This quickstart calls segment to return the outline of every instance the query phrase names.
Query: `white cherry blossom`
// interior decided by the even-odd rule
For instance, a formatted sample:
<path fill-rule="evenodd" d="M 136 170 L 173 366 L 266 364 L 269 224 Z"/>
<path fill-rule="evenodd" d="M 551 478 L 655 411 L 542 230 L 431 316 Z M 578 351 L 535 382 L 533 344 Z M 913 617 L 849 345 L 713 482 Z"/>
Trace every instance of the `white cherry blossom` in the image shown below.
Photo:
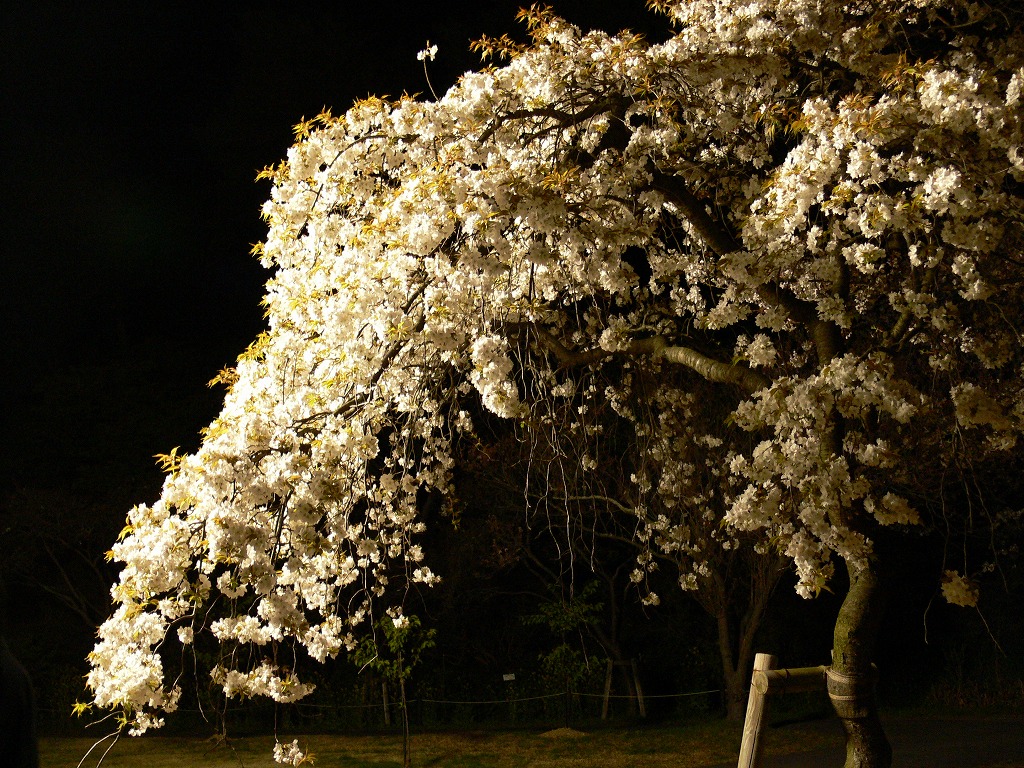
<path fill-rule="evenodd" d="M 266 288 L 268 328 L 221 378 L 229 390 L 196 455 L 166 457 L 169 471 L 160 500 L 134 508 L 111 557 L 122 563 L 112 617 L 101 627 L 88 682 L 98 705 L 126 709 L 134 730 L 145 730 L 179 695 L 164 679 L 161 652 L 211 633 L 227 650 L 213 677 L 228 694 L 294 700 L 311 689 L 301 681 L 302 661 L 286 669 L 229 649 L 293 644 L 319 662 L 352 648 L 360 626 L 380 615 L 409 582 L 436 583 L 421 541 L 424 493 L 451 494 L 456 440 L 471 434 L 481 408 L 533 430 L 574 402 L 579 410 L 560 425 L 580 441 L 580 472 L 598 467 L 596 411 L 606 403 L 631 429 L 632 500 L 642 554 L 633 578 L 642 583 L 656 547 L 686 562 L 680 586 L 699 587 L 706 546 L 735 547 L 741 534 L 792 559 L 804 596 L 825 589 L 840 562 L 855 585 L 870 582 L 879 532 L 929 524 L 929 494 L 957 468 L 1004 460 L 1024 428 L 1022 229 L 1024 40 L 1019 12 L 950 0 L 885 0 L 856 7 L 829 0 L 668 0 L 652 3 L 672 19 L 674 34 L 664 43 L 578 30 L 545 10 L 528 11 L 534 44 L 510 51 L 508 63 L 466 76 L 435 101 L 369 99 L 302 125 L 284 163 L 265 172 L 275 185 L 262 211 L 269 230 L 257 256 L 274 273 Z M 972 594 L 954 572 L 942 590 L 955 603 Z M 713 407 L 723 409 L 717 427 L 697 428 Z M 480 50 L 500 56 L 503 43 L 484 39 Z M 279 746 L 280 759 L 294 763 L 299 751 Z"/>

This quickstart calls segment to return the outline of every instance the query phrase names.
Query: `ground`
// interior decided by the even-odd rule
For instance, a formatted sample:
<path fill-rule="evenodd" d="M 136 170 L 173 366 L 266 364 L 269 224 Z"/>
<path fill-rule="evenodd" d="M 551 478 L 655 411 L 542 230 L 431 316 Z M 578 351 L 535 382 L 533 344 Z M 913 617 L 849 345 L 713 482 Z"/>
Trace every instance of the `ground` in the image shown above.
<path fill-rule="evenodd" d="M 429 768 L 561 768 L 568 765 L 598 768 L 671 768 L 734 768 L 741 730 L 736 724 L 714 721 L 677 726 L 627 728 L 530 730 L 413 734 L 413 765 Z M 1024 768 L 1024 719 L 1023 715 L 951 716 L 899 714 L 884 718 L 894 747 L 894 765 L 903 768 Z M 211 768 L 272 768 L 271 737 L 233 739 L 227 747 L 199 739 L 148 736 L 141 739 L 122 739 L 104 761 L 105 768 L 179 768 L 183 765 Z M 833 718 L 772 727 L 765 735 L 766 756 L 762 768 L 839 768 L 844 761 L 841 728 Z M 370 736 L 311 736 L 303 740 L 317 756 L 317 768 L 344 765 L 348 768 L 390 768 L 401 764 L 401 740 L 397 735 Z M 41 745 L 41 768 L 73 768 L 92 743 L 89 739 L 45 738 Z M 102 745 L 81 765 L 94 766 Z"/>

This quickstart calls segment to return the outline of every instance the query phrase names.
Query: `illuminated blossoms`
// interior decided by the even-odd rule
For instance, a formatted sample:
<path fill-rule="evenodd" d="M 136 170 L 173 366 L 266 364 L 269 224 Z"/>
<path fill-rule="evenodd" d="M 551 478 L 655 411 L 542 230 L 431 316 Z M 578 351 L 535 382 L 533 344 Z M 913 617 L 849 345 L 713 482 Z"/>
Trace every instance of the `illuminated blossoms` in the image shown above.
<path fill-rule="evenodd" d="M 531 428 L 541 424 L 537 398 L 602 399 L 639 425 L 633 451 L 656 450 L 659 478 L 637 476 L 630 505 L 652 545 L 700 557 L 688 519 L 696 473 L 674 457 L 713 456 L 727 476 L 718 491 L 728 529 L 751 532 L 793 559 L 804 595 L 825 587 L 838 561 L 858 572 L 869 567 L 877 531 L 926 523 L 927 485 L 965 453 L 994 462 L 1016 446 L 1024 420 L 1021 339 L 1024 149 L 1020 95 L 1024 69 L 1019 20 L 952 0 L 870 3 L 856 14 L 832 0 L 757 0 L 743 4 L 690 0 L 657 4 L 675 22 L 675 36 L 655 46 L 635 37 L 582 32 L 539 10 L 528 15 L 535 41 L 501 67 L 468 74 L 437 102 L 367 100 L 307 125 L 285 162 L 270 172 L 274 192 L 262 210 L 270 228 L 259 258 L 274 274 L 267 287 L 269 328 L 226 374 L 225 404 L 195 456 L 168 457 L 169 474 L 159 501 L 134 509 L 112 556 L 123 563 L 112 616 L 101 628 L 88 682 L 99 706 L 124 707 L 139 732 L 176 703 L 179 688 L 164 679 L 160 643 L 179 645 L 212 635 L 226 651 L 212 674 L 228 695 L 294 700 L 308 692 L 299 662 L 275 663 L 269 649 L 292 643 L 320 662 L 353 647 L 356 628 L 391 604 L 392 589 L 437 580 L 416 540 L 425 524 L 420 507 L 426 494 L 450 495 L 455 443 L 483 409 Z M 694 393 L 715 390 L 733 416 L 703 430 L 669 413 L 700 408 Z M 636 403 L 645 376 L 658 378 L 657 395 Z M 947 578 L 946 592 L 963 603 L 966 582 Z M 601 371 L 618 384 L 587 389 L 591 375 Z M 299 761 L 297 745 L 278 747 L 280 761 Z"/>

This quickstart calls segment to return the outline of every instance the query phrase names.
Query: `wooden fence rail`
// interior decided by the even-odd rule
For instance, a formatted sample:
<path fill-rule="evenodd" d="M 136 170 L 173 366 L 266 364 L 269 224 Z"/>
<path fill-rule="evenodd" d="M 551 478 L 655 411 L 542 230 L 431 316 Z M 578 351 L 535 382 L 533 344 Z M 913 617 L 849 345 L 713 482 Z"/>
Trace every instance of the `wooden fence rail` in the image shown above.
<path fill-rule="evenodd" d="M 755 657 L 742 740 L 737 768 L 759 768 L 761 756 L 761 737 L 767 713 L 767 696 L 772 695 L 819 690 L 825 690 L 828 666 L 786 669 L 775 669 L 776 656 L 759 653 Z"/>

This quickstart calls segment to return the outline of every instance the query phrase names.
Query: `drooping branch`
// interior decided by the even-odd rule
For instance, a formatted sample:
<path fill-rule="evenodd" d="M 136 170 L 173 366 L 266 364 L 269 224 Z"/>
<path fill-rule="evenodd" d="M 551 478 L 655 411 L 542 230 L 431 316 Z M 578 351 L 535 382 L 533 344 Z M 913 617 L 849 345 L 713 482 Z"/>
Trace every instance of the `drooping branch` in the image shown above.
<path fill-rule="evenodd" d="M 696 197 L 681 177 L 652 168 L 652 187 L 674 205 L 700 238 L 714 254 L 721 257 L 743 247 L 726 224 L 713 218 L 708 212 L 704 203 Z M 765 283 L 758 287 L 758 295 L 761 300 L 784 311 L 795 322 L 806 327 L 814 342 L 821 365 L 841 354 L 841 333 L 834 323 L 820 319 L 813 304 L 801 300 L 775 283 Z M 576 125 L 599 114 L 610 111 L 617 119 L 613 123 L 617 130 L 610 129 L 593 155 L 599 154 L 599 150 L 613 146 L 622 150 L 628 142 L 629 133 L 621 119 L 625 103 L 621 98 L 610 97 L 593 102 L 575 114 L 552 108 L 516 111 L 508 114 L 505 119 L 524 119 L 532 117 L 548 117 L 558 122 L 561 127 Z M 665 346 L 664 359 L 691 367 L 710 381 L 734 383 L 751 392 L 764 387 L 766 382 L 758 386 L 746 376 L 725 372 L 694 351 L 683 347 L 673 360 L 672 348 Z M 481 141 L 489 139 L 497 128 L 497 123 L 481 136 Z M 573 364 L 587 365 L 601 358 L 600 354 Z M 719 362 L 726 369 L 735 368 Z"/>
<path fill-rule="evenodd" d="M 315 434 L 316 430 L 314 426 L 327 416 L 347 417 L 357 409 L 372 399 L 374 390 L 381 377 L 387 373 L 395 359 L 405 350 L 411 337 L 422 330 L 425 324 L 425 316 L 421 311 L 406 337 L 394 341 L 385 352 L 375 370 L 360 393 L 351 397 L 333 410 L 316 412 L 295 421 L 293 425 L 300 435 Z M 426 286 L 425 281 L 414 290 L 403 308 L 404 315 L 410 315 L 414 305 L 424 293 Z"/>

